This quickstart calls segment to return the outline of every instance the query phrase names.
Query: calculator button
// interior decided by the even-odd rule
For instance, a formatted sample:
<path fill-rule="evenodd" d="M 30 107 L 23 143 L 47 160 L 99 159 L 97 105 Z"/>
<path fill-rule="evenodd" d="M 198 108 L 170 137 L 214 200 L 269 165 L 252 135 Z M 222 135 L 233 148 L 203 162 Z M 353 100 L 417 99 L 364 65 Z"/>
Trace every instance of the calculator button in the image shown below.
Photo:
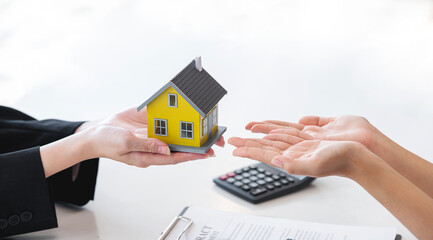
<path fill-rule="evenodd" d="M 280 176 L 279 176 L 275 174 L 271 176 L 273 177 L 272 178 L 276 180 L 280 179 Z"/>
<path fill-rule="evenodd" d="M 278 175 L 282 178 L 285 178 L 287 175 L 283 173 L 281 173 Z"/>
<path fill-rule="evenodd" d="M 257 171 L 261 173 L 265 172 L 265 169 L 259 167 L 258 169 L 257 167 Z"/>
<path fill-rule="evenodd" d="M 284 179 L 283 178 L 280 182 L 285 185 L 286 185 L 290 182 L 288 180 Z"/>
<path fill-rule="evenodd" d="M 249 173 L 252 175 L 254 175 L 258 174 L 258 171 L 255 170 L 251 170 Z"/>
<path fill-rule="evenodd" d="M 266 177 L 264 180 L 269 183 L 274 181 L 273 178 L 269 177 Z"/>
<path fill-rule="evenodd" d="M 266 187 L 268 190 L 272 190 L 276 188 L 271 184 L 267 184 L 269 185 L 266 185 Z"/>
<path fill-rule="evenodd" d="M 269 176 L 273 174 L 269 171 L 265 171 L 264 174 L 267 176 Z"/>
<path fill-rule="evenodd" d="M 246 191 L 248 191 L 252 188 L 251 187 L 247 185 L 243 185 L 241 188 Z"/>
<path fill-rule="evenodd" d="M 242 168 L 243 171 L 246 172 L 250 170 L 250 167 L 246 167 Z"/>
<path fill-rule="evenodd" d="M 256 176 L 259 178 L 263 178 L 267 177 L 263 174 L 261 173 Z"/>
<path fill-rule="evenodd" d="M 279 182 L 275 182 L 273 183 L 275 187 L 280 187 L 283 185 Z"/>
<path fill-rule="evenodd" d="M 233 183 L 234 186 L 239 187 L 243 185 L 243 183 L 239 181 L 237 181 Z"/>
<path fill-rule="evenodd" d="M 249 169 L 257 169 L 257 166 L 253 165 L 249 167 L 251 168 Z"/>
<path fill-rule="evenodd" d="M 266 181 L 265 181 L 261 179 L 256 182 L 260 185 L 262 185 L 266 184 Z"/>
<path fill-rule="evenodd" d="M 225 180 L 229 177 L 227 175 L 223 175 L 219 177 L 219 179 L 224 181 Z"/>
<path fill-rule="evenodd" d="M 234 183 L 236 180 L 233 178 L 227 178 L 226 182 L 230 183 Z"/>
<path fill-rule="evenodd" d="M 267 189 L 263 187 L 259 187 L 259 188 L 254 189 L 249 192 L 254 196 L 262 194 L 266 192 L 267 190 Z"/>
<path fill-rule="evenodd" d="M 237 180 L 241 180 L 244 178 L 242 176 L 238 175 L 237 174 L 234 178 Z"/>
<path fill-rule="evenodd" d="M 233 177 L 237 175 L 233 172 L 229 172 L 231 173 L 227 173 L 228 178 L 229 177 Z"/>
<path fill-rule="evenodd" d="M 252 175 L 246 172 L 245 171 L 242 175 L 243 177 L 247 178 L 251 176 Z"/>
<path fill-rule="evenodd" d="M 255 188 L 259 186 L 256 182 L 252 182 L 250 184 L 249 182 L 249 186 L 252 188 Z"/>
<path fill-rule="evenodd" d="M 241 169 L 238 170 L 237 171 L 236 169 L 235 174 L 239 175 L 243 172 L 242 171 Z"/>
<path fill-rule="evenodd" d="M 252 181 L 248 179 L 244 179 L 241 181 L 245 184 L 247 184 L 251 182 Z"/>
<path fill-rule="evenodd" d="M 252 181 L 254 181 L 258 180 L 258 177 L 255 176 L 251 176 L 249 179 Z"/>
<path fill-rule="evenodd" d="M 287 177 L 287 179 L 290 183 L 294 183 L 295 181 L 295 179 L 291 177 Z"/>

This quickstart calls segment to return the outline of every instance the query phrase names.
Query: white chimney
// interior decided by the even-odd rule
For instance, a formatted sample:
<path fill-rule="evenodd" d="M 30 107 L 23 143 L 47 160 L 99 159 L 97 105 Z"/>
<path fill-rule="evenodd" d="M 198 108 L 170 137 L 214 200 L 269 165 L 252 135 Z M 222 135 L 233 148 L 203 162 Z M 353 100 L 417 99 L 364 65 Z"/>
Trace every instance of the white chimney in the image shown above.
<path fill-rule="evenodd" d="M 197 70 L 201 72 L 202 70 L 202 65 L 201 56 L 199 56 L 195 58 L 195 66 Z"/>

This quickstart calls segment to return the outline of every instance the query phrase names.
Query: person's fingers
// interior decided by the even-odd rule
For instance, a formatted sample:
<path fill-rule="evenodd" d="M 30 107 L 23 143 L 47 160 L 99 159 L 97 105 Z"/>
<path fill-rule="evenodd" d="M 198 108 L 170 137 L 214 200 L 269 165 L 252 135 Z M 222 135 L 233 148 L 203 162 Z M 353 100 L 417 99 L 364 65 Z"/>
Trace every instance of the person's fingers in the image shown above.
<path fill-rule="evenodd" d="M 234 137 L 236 138 L 230 138 L 231 142 L 232 145 L 238 147 L 251 147 L 265 149 L 274 151 L 279 152 L 281 152 L 285 149 L 281 149 L 271 146 L 272 145 L 271 141 L 267 142 L 264 144 L 258 141 L 252 140 L 254 139 L 248 139 L 238 138 Z"/>
<path fill-rule="evenodd" d="M 238 137 L 232 137 L 228 139 L 228 143 L 236 147 L 240 147 L 244 146 L 245 140 L 245 139 Z"/>
<path fill-rule="evenodd" d="M 280 128 L 279 129 L 275 129 L 269 132 L 269 134 L 284 134 L 296 136 L 305 140 L 312 140 L 313 138 L 312 136 L 305 132 L 299 130 L 295 128 L 283 128 L 285 129 Z"/>
<path fill-rule="evenodd" d="M 132 135 L 128 137 L 127 137 L 125 141 L 126 143 L 126 148 L 128 152 L 142 152 L 157 153 L 166 155 L 170 155 L 170 150 L 166 143 L 158 139 L 152 138 L 147 138 L 140 135 Z"/>
<path fill-rule="evenodd" d="M 280 155 L 280 153 L 275 151 L 265 149 L 250 147 L 241 147 L 239 148 L 238 148 L 233 151 L 233 155 L 239 157 L 248 158 L 260 161 L 269 164 L 272 158 L 276 156 Z"/>
<path fill-rule="evenodd" d="M 246 130 L 251 130 L 251 129 L 254 125 L 262 123 L 263 122 L 252 121 L 254 122 L 249 122 L 245 127 Z"/>
<path fill-rule="evenodd" d="M 294 145 L 304 140 L 305 139 L 300 138 L 296 136 L 284 134 L 276 134 L 272 133 L 274 134 L 269 134 L 263 137 L 263 139 L 267 139 L 267 140 L 284 142 L 291 145 Z"/>
<path fill-rule="evenodd" d="M 285 128 L 279 127 L 281 128 L 274 129 L 269 132 L 270 133 L 277 133 L 291 135 L 298 136 L 301 131 L 298 129 L 290 127 L 283 127 Z"/>
<path fill-rule="evenodd" d="M 224 137 L 222 135 L 217 141 L 215 144 L 218 146 L 223 147 L 224 147 L 225 143 Z"/>
<path fill-rule="evenodd" d="M 256 121 L 255 121 L 248 123 L 245 128 L 247 129 L 245 130 L 252 130 L 254 133 L 253 128 L 256 128 L 256 132 L 261 132 L 265 130 L 266 130 L 267 127 L 271 127 L 272 125 L 272 129 L 270 129 L 267 131 L 278 128 L 292 127 L 297 129 L 302 130 L 304 126 L 300 124 L 296 123 L 285 122 L 276 120 L 268 120 L 260 122 Z M 262 126 L 257 126 L 257 125 L 261 125 Z"/>
<path fill-rule="evenodd" d="M 261 121 L 254 121 L 249 123 L 248 123 L 245 128 L 247 129 L 245 130 L 253 130 L 251 129 L 257 125 L 275 125 L 277 124 L 267 123 L 263 121 L 259 122 Z"/>
<path fill-rule="evenodd" d="M 306 116 L 302 118 L 299 121 L 300 124 L 307 125 L 323 126 L 335 120 L 335 117 L 328 117 L 310 116 Z"/>
<path fill-rule="evenodd" d="M 277 120 L 265 120 L 267 121 L 262 121 L 266 123 L 271 123 L 277 125 L 288 127 L 293 127 L 297 129 L 302 130 L 304 126 L 303 124 L 288 122 Z"/>
<path fill-rule="evenodd" d="M 135 130 L 134 133 L 136 135 L 140 135 L 147 136 L 148 134 L 148 129 L 146 128 L 139 128 Z"/>
<path fill-rule="evenodd" d="M 289 127 L 279 126 L 281 125 L 276 125 L 269 123 L 263 123 L 261 124 L 257 124 L 252 127 L 251 128 L 251 132 L 256 133 L 262 133 L 266 134 L 273 130 L 278 129 L 284 128 L 288 128 Z"/>
<path fill-rule="evenodd" d="M 314 140 L 315 139 L 327 139 L 327 130 L 322 127 L 317 126 L 313 125 L 309 125 L 304 128 L 303 132 L 312 136 Z"/>
<path fill-rule="evenodd" d="M 267 139 L 247 138 L 245 138 L 233 137 L 229 139 L 229 143 L 234 146 L 239 147 L 269 147 L 277 151 L 284 150 L 285 150 L 290 147 L 290 145 L 286 143 L 277 141 L 272 141 Z"/>
<path fill-rule="evenodd" d="M 188 161 L 208 158 L 207 154 L 197 154 L 193 153 L 173 152 L 170 156 L 152 153 L 140 152 L 132 152 L 126 155 L 123 161 L 128 164 L 143 168 L 153 165 L 171 165 L 180 163 Z"/>
<path fill-rule="evenodd" d="M 208 157 L 215 157 L 215 153 L 213 149 L 211 148 L 206 152 L 205 156 Z"/>

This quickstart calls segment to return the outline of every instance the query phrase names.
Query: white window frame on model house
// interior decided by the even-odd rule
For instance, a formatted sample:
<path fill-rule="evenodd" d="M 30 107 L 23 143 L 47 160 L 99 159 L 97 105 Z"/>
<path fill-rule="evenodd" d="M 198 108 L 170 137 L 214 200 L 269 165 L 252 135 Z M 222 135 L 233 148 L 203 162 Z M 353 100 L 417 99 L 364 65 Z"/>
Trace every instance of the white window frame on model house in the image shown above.
<path fill-rule="evenodd" d="M 186 139 L 193 139 L 194 134 L 193 131 L 193 122 L 188 122 L 180 121 L 180 137 Z M 188 125 L 190 125 L 190 129 L 188 129 Z M 183 128 L 183 124 L 185 127 L 187 128 Z M 190 132 L 190 138 L 188 135 Z"/>
<path fill-rule="evenodd" d="M 167 136 L 167 128 L 168 130 L 167 124 L 167 120 L 165 119 L 159 119 L 155 118 L 154 121 L 154 134 L 156 135 L 163 136 Z M 162 134 L 163 130 L 162 132 L 163 129 L 165 132 L 165 134 Z M 158 131 L 159 129 L 159 133 L 157 133 Z M 163 123 L 165 124 L 162 124 Z M 163 125 L 165 126 L 162 126 Z"/>
<path fill-rule="evenodd" d="M 205 136 L 208 132 L 208 118 L 206 117 L 202 119 L 202 136 Z"/>
<path fill-rule="evenodd" d="M 171 107 L 177 108 L 178 104 L 177 98 L 177 94 L 168 94 L 168 106 Z M 172 95 L 174 98 L 174 105 L 171 104 L 171 99 Z"/>
<path fill-rule="evenodd" d="M 212 126 L 215 126 L 216 125 L 218 121 L 217 120 L 218 115 L 217 112 L 218 108 L 217 110 L 218 106 L 217 108 L 216 106 L 212 112 L 213 116 L 212 114 L 212 122 L 213 120 Z"/>

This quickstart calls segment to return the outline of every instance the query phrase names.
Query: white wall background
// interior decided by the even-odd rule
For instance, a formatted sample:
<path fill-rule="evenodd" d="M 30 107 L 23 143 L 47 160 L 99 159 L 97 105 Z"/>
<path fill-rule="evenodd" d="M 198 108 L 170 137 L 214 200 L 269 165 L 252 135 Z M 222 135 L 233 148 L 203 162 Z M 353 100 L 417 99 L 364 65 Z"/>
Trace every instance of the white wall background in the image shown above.
<path fill-rule="evenodd" d="M 220 104 L 220 123 L 228 126 L 227 138 L 234 135 L 246 136 L 243 127 L 249 120 L 278 119 L 294 121 L 306 114 L 333 116 L 348 114 L 363 115 L 389 136 L 405 147 L 428 159 L 433 160 L 433 96 L 433 1 L 421 0 L 366 0 L 362 1 L 344 0 L 266 0 L 219 0 L 207 1 L 189 0 L 135 1 L 131 0 L 117 1 L 60 1 L 0 0 L 0 104 L 15 107 L 39 118 L 58 118 L 76 120 L 100 118 L 132 106 L 137 106 L 169 80 L 197 55 L 202 55 L 204 66 L 229 92 Z M 106 173 L 115 167 L 127 173 L 135 170 L 106 161 L 101 167 Z M 98 192 L 108 188 L 108 176 L 100 172 Z M 218 149 L 217 154 L 229 157 L 232 148 L 228 147 L 224 150 Z M 220 168 L 230 170 L 236 163 Z M 182 167 L 185 171 L 193 169 Z"/>
<path fill-rule="evenodd" d="M 54 117 L 72 119 L 88 119 L 100 117 L 140 103 L 181 69 L 196 55 L 202 55 L 205 68 L 230 92 L 221 104 L 222 118 L 231 122 L 237 118 L 243 123 L 253 118 L 279 118 L 293 121 L 306 114 L 334 115 L 355 114 L 366 116 L 381 129 L 411 149 L 432 160 L 431 144 L 423 145 L 432 133 L 433 101 L 431 96 L 433 88 L 433 1 L 390 0 L 344 1 L 220 1 L 36 1 L 13 1 L 1 0 L 0 5 L 0 104 L 17 107 L 39 117 Z"/>

